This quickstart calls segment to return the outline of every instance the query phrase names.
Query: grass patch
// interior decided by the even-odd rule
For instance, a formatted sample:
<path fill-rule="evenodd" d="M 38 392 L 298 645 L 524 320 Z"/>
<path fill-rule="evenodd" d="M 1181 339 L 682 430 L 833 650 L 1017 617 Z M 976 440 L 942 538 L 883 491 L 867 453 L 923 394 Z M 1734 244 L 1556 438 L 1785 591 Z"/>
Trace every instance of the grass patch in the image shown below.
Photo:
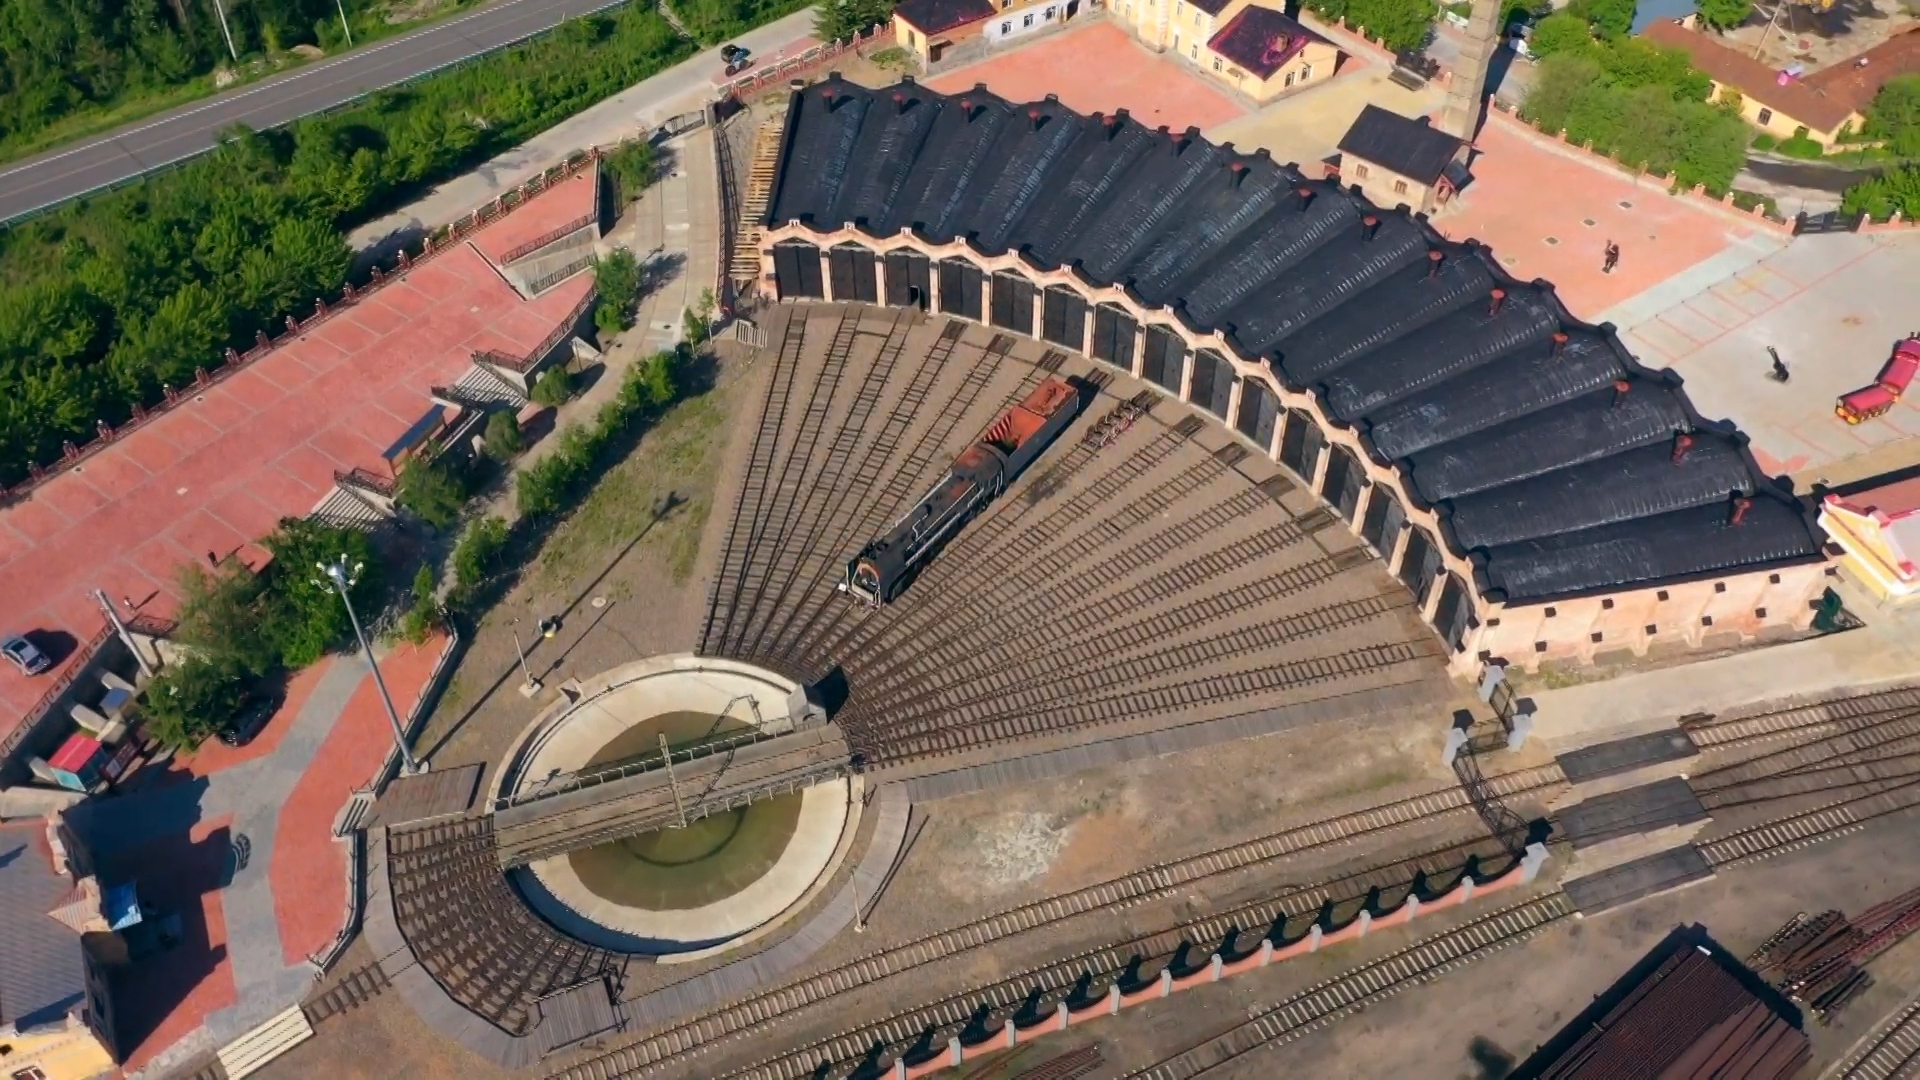
<path fill-rule="evenodd" d="M 729 388 L 721 388 L 683 400 L 669 409 L 633 451 L 601 477 L 575 511 L 546 539 L 533 572 L 533 587 L 549 593 L 565 594 L 602 572 L 610 555 L 621 548 L 653 520 L 653 507 L 671 491 L 680 501 L 677 508 L 649 532 L 642 545 L 664 553 L 674 584 L 682 584 L 691 577 L 705 523 L 711 511 L 725 436 L 720 430 L 729 413 Z"/>

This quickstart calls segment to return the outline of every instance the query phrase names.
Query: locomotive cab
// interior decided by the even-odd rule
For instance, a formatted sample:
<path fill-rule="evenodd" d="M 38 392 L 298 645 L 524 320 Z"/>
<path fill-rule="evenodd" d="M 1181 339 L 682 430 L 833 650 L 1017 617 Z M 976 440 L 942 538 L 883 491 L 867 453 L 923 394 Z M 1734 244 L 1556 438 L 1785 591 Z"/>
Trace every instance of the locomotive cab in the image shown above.
<path fill-rule="evenodd" d="M 885 601 L 880 568 L 870 559 L 860 555 L 848 563 L 845 587 L 850 594 L 869 604 L 877 605 Z"/>

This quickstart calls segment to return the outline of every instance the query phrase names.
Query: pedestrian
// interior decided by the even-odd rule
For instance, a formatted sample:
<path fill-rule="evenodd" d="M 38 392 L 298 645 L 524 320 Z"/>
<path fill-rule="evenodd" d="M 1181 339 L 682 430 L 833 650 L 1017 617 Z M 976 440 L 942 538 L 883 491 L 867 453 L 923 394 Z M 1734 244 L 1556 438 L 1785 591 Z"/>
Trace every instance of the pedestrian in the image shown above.
<path fill-rule="evenodd" d="M 1766 349 L 1770 356 L 1772 369 L 1768 376 L 1779 383 L 1785 384 L 1790 381 L 1790 372 L 1778 353 L 1776 348 L 1770 345 Z"/>
<path fill-rule="evenodd" d="M 1611 274 L 1617 265 L 1620 257 L 1620 247 L 1610 239 L 1605 246 L 1603 260 L 1603 273 Z"/>

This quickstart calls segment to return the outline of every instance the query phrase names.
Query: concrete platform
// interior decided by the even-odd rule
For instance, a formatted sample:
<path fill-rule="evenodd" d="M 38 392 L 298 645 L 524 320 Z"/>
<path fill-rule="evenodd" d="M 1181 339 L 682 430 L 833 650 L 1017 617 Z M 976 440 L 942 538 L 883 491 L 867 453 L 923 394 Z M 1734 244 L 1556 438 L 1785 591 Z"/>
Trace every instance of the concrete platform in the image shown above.
<path fill-rule="evenodd" d="M 1590 916 L 1640 899 L 1712 877 L 1714 873 L 1697 849 L 1691 845 L 1674 848 L 1591 875 L 1566 882 L 1563 889 L 1582 914 Z"/>
<path fill-rule="evenodd" d="M 1581 784 L 1655 765 L 1694 757 L 1699 752 L 1685 732 L 1675 729 L 1613 740 L 1561 754 L 1556 759 L 1570 783 Z"/>
<path fill-rule="evenodd" d="M 1558 822 L 1576 849 L 1593 846 L 1609 840 L 1704 820 L 1710 815 L 1685 780 L 1676 777 L 1629 789 L 1595 796 L 1567 808 L 1560 813 Z"/>

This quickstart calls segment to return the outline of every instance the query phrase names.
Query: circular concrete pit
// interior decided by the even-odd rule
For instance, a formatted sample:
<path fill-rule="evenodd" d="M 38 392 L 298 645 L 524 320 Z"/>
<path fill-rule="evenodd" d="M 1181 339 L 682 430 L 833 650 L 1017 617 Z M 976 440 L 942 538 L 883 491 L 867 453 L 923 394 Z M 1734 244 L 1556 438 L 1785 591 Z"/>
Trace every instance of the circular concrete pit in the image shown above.
<path fill-rule="evenodd" d="M 510 875 L 533 907 L 562 931 L 589 942 L 624 952 L 683 958 L 734 946 L 804 902 L 843 854 L 853 792 L 843 779 L 701 815 L 690 814 L 689 824 L 613 839 L 532 863 Z M 663 739 L 680 769 L 684 752 L 722 744 L 760 728 L 776 735 L 785 729 L 794 683 L 748 664 L 683 656 L 654 657 L 603 674 L 548 708 L 523 734 L 496 784 L 496 794 L 523 797 L 570 783 L 568 778 L 625 770 L 658 770 Z"/>

